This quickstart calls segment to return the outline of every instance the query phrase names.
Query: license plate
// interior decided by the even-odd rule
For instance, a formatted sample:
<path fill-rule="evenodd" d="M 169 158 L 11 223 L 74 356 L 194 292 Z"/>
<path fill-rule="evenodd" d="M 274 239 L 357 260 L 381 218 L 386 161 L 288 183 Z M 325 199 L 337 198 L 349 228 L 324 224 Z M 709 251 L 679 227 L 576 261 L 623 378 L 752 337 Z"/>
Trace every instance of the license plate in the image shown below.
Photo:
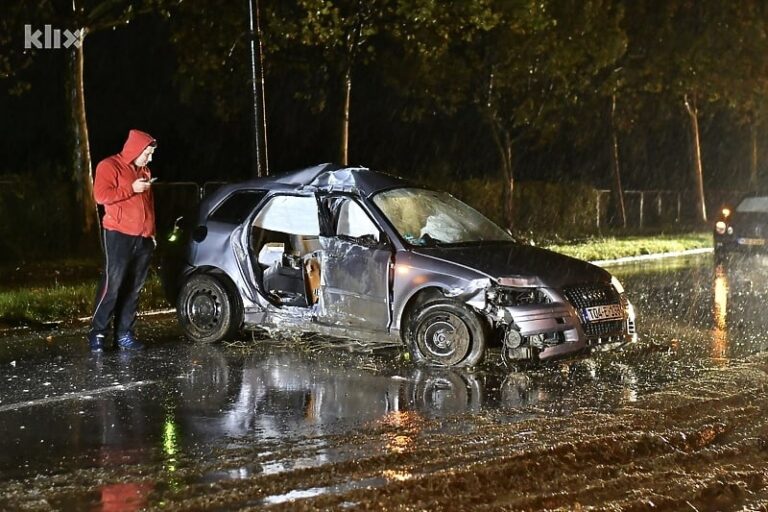
<path fill-rule="evenodd" d="M 609 305 L 605 305 L 590 307 L 584 309 L 584 315 L 587 321 L 594 322 L 598 322 L 619 319 L 623 318 L 623 307 L 619 304 L 613 304 Z"/>
<path fill-rule="evenodd" d="M 747 238 L 739 238 L 738 240 L 738 244 L 743 245 L 765 245 L 765 239 Z"/>

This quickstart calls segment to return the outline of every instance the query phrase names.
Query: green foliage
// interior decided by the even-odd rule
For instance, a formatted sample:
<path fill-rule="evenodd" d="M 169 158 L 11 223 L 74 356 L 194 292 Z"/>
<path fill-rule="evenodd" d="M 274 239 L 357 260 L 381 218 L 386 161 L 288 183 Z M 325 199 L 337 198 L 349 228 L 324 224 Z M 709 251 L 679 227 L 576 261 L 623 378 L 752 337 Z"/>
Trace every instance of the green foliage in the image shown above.
<path fill-rule="evenodd" d="M 768 6 L 763 1 L 751 0 L 740 2 L 692 2 L 688 0 L 673 0 L 657 5 L 646 2 L 627 2 L 624 27 L 629 39 L 628 51 L 617 76 L 616 88 L 626 99 L 624 107 L 632 117 L 642 116 L 642 109 L 652 107 L 656 115 L 664 114 L 663 118 L 680 115 L 684 95 L 696 99 L 700 107 L 717 103 L 736 110 L 747 120 L 754 119 L 755 113 L 761 109 L 768 82 L 768 65 L 763 58 L 768 40 L 766 21 Z M 677 110 L 659 110 L 659 105 L 676 105 Z"/>
<path fill-rule="evenodd" d="M 24 46 L 22 29 L 25 23 L 31 23 L 42 17 L 47 17 L 51 15 L 51 8 L 47 1 L 39 2 L 40 5 L 31 5 L 34 3 L 20 0 L 7 1 L 3 3 L 3 11 L 0 17 L 0 87 L 5 88 L 13 95 L 20 95 L 30 90 L 31 85 L 24 72 L 31 64 L 33 60 L 31 52 L 18 51 Z"/>
<path fill-rule="evenodd" d="M 572 183 L 522 182 L 515 188 L 514 211 L 515 225 L 517 229 L 530 233 L 545 234 L 559 234 L 565 237 L 572 237 L 587 233 L 594 233 L 596 229 L 597 201 L 598 195 L 597 190 L 584 184 Z"/>
<path fill-rule="evenodd" d="M 503 225 L 504 216 L 503 211 L 502 184 L 499 180 L 470 179 L 461 181 L 453 180 L 447 183 L 439 181 L 433 183 L 432 186 L 443 189 L 465 202 L 479 211 L 484 215 L 498 224 Z"/>
<path fill-rule="evenodd" d="M 182 100 L 191 104 L 212 105 L 219 118 L 227 120 L 237 117 L 243 111 L 248 112 L 246 77 L 250 77 L 249 67 L 249 26 L 247 2 L 233 3 L 227 0 L 210 0 L 206 2 L 183 2 L 173 16 L 171 26 L 171 39 L 178 52 L 178 79 Z M 218 16 L 207 16 L 206 12 L 216 12 Z"/>
<path fill-rule="evenodd" d="M 617 124 L 628 136 L 622 139 L 622 156 L 634 170 L 652 166 L 641 153 L 664 153 L 648 146 L 656 119 L 680 121 L 684 94 L 699 99 L 703 126 L 711 106 L 728 111 L 736 122 L 758 124 L 766 115 L 768 87 L 768 24 L 768 4 L 762 1 L 718 2 L 675 0 L 660 3 L 611 0 L 558 1 L 552 0 L 370 0 L 317 0 L 261 1 L 268 91 L 279 89 L 282 104 L 272 103 L 271 119 L 293 138 L 311 137 L 293 114 L 309 106 L 317 113 L 339 108 L 344 73 L 354 67 L 354 77 L 367 73 L 367 82 L 380 82 L 401 96 L 403 105 L 392 102 L 392 119 L 405 113 L 407 120 L 445 119 L 449 130 L 460 129 L 468 111 L 473 111 L 470 129 L 485 135 L 498 148 L 501 176 L 516 177 L 514 165 L 524 160 L 518 154 L 556 139 L 561 146 L 581 142 L 595 148 L 606 135 L 608 98 L 617 94 Z M 51 23 L 62 28 L 86 27 L 88 33 L 118 27 L 132 31 L 131 21 L 144 14 L 166 18 L 178 53 L 178 87 L 197 113 L 212 107 L 237 130 L 250 113 L 248 3 L 213 0 L 198 2 L 174 0 L 77 0 L 70 2 L 7 0 L 0 21 L 0 80 L 19 92 L 29 87 L 17 75 L 38 52 L 20 52 L 23 23 Z M 554 199 L 531 205 L 523 195 L 510 203 L 517 204 L 514 223 L 527 229 L 539 219 L 519 216 L 535 208 L 564 213 L 578 226 L 591 207 L 570 213 Z M 4 258 L 30 254 L 27 241 L 15 241 L 15 226 L 2 226 Z M 215 148 L 229 133 L 213 129 L 204 144 Z M 373 131 L 380 125 L 353 114 L 352 129 L 365 126 Z M 361 96 L 362 86 L 353 93 L 353 107 L 379 100 Z M 480 182 L 471 185 L 478 194 L 498 195 L 505 186 L 485 190 Z M 442 162 L 450 162 L 461 141 L 441 152 Z M 496 210 L 503 201 L 494 199 L 490 216 L 504 224 L 504 215 Z M 361 151 L 360 164 L 377 165 Z M 609 167 L 598 153 L 595 166 Z M 315 117 L 312 121 L 328 127 L 328 121 Z M 0 201 L 10 204 L 14 201 L 2 195 Z M 318 157 L 309 154 L 306 164 Z"/>
<path fill-rule="evenodd" d="M 598 195 L 597 190 L 584 184 L 574 183 L 517 182 L 514 193 L 514 224 L 521 235 L 526 237 L 559 235 L 563 237 L 572 237 L 596 232 L 597 199 Z M 504 217 L 503 191 L 505 184 L 500 180 L 490 180 L 471 179 L 460 181 L 454 181 L 447 185 L 439 182 L 432 186 L 444 189 L 472 206 L 499 225 L 503 225 Z"/>
<path fill-rule="evenodd" d="M 57 320 L 68 321 L 91 315 L 98 281 L 98 277 L 95 273 L 92 278 L 83 277 L 82 282 L 65 285 L 54 284 L 47 286 L 20 286 L 12 290 L 0 290 L 0 319 L 24 319 L 44 322 Z M 170 307 L 164 298 L 162 287 L 159 278 L 152 272 L 142 292 L 138 311 Z"/>
<path fill-rule="evenodd" d="M 48 321 L 62 319 L 71 319 L 89 315 L 88 310 L 93 307 L 96 283 L 88 284 L 47 288 L 21 288 L 16 290 L 0 292 L 0 318 L 29 319 L 40 321 Z"/>
<path fill-rule="evenodd" d="M 17 178 L 8 180 L 0 189 L 0 218 L 4 219 L 0 224 L 0 261 L 15 261 L 27 259 L 33 259 L 52 254 L 65 254 L 72 250 L 74 237 L 78 230 L 73 228 L 76 209 L 71 186 L 65 183 L 46 180 L 44 175 L 39 183 L 31 178 Z"/>
<path fill-rule="evenodd" d="M 691 249 L 708 248 L 712 247 L 712 236 L 710 232 L 697 232 L 675 235 L 636 236 L 621 238 L 614 237 L 594 238 L 575 243 L 545 245 L 545 248 L 571 256 L 589 261 L 612 259 L 624 257 L 683 251 Z"/>

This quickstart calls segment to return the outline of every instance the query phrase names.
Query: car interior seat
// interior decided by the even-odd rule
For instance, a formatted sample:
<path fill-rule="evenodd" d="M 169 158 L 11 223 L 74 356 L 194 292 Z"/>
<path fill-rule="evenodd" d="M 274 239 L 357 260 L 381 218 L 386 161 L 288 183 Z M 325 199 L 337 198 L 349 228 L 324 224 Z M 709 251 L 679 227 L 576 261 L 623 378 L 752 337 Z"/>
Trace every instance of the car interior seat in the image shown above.
<path fill-rule="evenodd" d="M 313 304 L 317 302 L 319 297 L 320 279 L 320 258 L 318 252 L 321 248 L 320 242 L 318 236 L 303 235 L 291 235 L 291 245 L 295 252 L 300 258 L 304 273 L 305 284 L 306 284 L 305 290 L 308 304 Z"/>

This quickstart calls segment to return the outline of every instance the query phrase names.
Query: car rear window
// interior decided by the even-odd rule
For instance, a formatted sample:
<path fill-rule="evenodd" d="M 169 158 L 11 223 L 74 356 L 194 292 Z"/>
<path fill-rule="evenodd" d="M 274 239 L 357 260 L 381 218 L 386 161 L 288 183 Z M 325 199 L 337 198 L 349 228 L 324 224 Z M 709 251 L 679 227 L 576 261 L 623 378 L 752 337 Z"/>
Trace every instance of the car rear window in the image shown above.
<path fill-rule="evenodd" d="M 248 190 L 236 192 L 223 201 L 209 216 L 209 220 L 231 224 L 239 224 L 243 222 L 247 216 L 251 213 L 266 194 L 266 190 Z"/>
<path fill-rule="evenodd" d="M 739 204 L 736 209 L 737 212 L 752 213 L 768 213 L 768 196 L 762 196 L 760 197 L 751 197 L 743 199 Z"/>
<path fill-rule="evenodd" d="M 259 212 L 253 222 L 253 226 L 272 231 L 298 235 L 309 235 L 316 236 L 320 233 L 318 213 L 318 203 L 314 196 L 277 195 L 272 197 Z"/>

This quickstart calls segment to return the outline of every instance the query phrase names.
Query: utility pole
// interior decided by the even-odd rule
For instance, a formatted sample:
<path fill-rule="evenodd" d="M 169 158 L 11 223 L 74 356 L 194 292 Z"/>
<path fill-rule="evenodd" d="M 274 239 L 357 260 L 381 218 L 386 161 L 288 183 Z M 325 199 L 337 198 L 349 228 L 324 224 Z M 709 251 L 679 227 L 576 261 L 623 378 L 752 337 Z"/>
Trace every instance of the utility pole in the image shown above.
<path fill-rule="evenodd" d="M 260 9 L 259 0 L 248 0 L 249 6 L 250 47 L 251 51 L 251 73 L 254 120 L 253 163 L 253 172 L 256 177 L 268 176 L 269 172 L 268 163 L 265 106 L 265 91 L 263 57 L 262 36 L 260 20 Z"/>

